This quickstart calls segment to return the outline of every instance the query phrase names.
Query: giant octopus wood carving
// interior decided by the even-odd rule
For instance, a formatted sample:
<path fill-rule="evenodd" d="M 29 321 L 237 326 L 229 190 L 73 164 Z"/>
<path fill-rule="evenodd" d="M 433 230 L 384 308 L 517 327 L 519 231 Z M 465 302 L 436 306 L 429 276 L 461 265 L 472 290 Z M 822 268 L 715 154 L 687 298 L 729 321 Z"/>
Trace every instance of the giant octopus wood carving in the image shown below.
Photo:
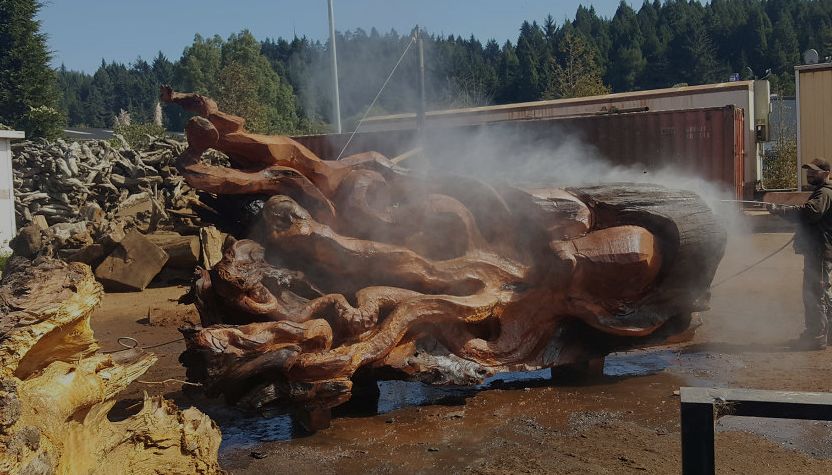
<path fill-rule="evenodd" d="M 204 327 L 186 331 L 188 351 L 182 356 L 191 377 L 206 384 L 209 392 L 255 406 L 274 401 L 314 408 L 335 406 L 349 399 L 353 381 L 367 377 L 406 379 L 438 384 L 475 384 L 498 372 L 541 369 L 585 361 L 617 350 L 661 343 L 690 329 L 691 315 L 707 306 L 710 284 L 725 248 L 725 233 L 705 203 L 693 193 L 650 185 L 620 184 L 564 189 L 534 188 L 490 184 L 459 176 L 418 176 L 371 151 L 336 161 L 323 161 L 299 143 L 287 137 L 246 133 L 243 119 L 219 111 L 212 99 L 162 88 L 162 98 L 196 114 L 187 125 L 189 147 L 176 165 L 191 186 L 215 195 L 271 194 L 247 240 L 226 240 L 223 260 L 211 270 L 199 270 L 192 294 Z M 227 153 L 232 167 L 210 166 L 199 159 L 209 147 Z"/>

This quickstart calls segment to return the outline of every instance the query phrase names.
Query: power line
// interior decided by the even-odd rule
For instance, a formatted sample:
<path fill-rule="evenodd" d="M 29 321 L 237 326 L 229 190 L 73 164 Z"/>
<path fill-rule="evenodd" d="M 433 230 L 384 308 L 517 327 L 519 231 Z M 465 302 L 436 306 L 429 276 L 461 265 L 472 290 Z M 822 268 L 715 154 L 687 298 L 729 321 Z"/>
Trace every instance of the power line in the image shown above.
<path fill-rule="evenodd" d="M 355 129 L 351 134 L 348 140 L 335 160 L 340 160 L 343 154 L 352 141 L 354 136 L 358 131 L 364 120 L 372 109 L 388 83 L 412 45 L 414 44 L 416 40 L 415 36 L 412 36 L 410 41 L 395 65 L 386 79 L 380 89 L 360 120 L 359 121 Z"/>

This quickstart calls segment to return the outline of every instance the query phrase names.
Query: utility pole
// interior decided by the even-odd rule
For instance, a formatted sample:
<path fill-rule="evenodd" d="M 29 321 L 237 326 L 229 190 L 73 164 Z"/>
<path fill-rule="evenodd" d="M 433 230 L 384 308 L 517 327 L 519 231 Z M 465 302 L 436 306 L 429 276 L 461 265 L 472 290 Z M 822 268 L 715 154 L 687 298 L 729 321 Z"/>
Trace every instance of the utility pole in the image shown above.
<path fill-rule="evenodd" d="M 420 99 L 417 120 L 417 127 L 420 131 L 424 126 L 426 107 L 425 82 L 425 71 L 423 39 L 419 25 L 416 25 L 416 37 L 418 44 L 419 66 L 419 75 Z"/>
<path fill-rule="evenodd" d="M 335 128 L 336 133 L 341 134 L 342 132 L 340 105 L 340 100 L 337 63 L 336 41 L 334 15 L 333 0 L 328 0 L 329 23 L 332 73 L 333 91 L 333 95 L 332 99 L 333 103 L 332 121 Z"/>

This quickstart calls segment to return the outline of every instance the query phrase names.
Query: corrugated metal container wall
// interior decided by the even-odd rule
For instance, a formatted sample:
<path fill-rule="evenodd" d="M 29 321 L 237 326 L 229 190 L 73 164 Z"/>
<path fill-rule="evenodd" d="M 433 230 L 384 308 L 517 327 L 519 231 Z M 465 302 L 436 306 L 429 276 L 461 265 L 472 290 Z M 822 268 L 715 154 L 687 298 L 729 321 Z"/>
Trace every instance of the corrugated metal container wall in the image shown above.
<path fill-rule="evenodd" d="M 816 65 L 810 66 L 798 67 L 798 88 L 799 120 L 798 118 L 800 153 L 801 160 L 804 164 L 816 158 L 824 158 L 832 161 L 832 105 L 832 65 Z"/>
<path fill-rule="evenodd" d="M 666 169 L 702 178 L 734 193 L 737 198 L 743 198 L 745 193 L 744 172 L 744 140 L 745 124 L 743 110 L 732 106 L 717 108 L 621 114 L 598 116 L 503 122 L 464 127 L 453 127 L 425 130 L 427 155 L 431 155 L 430 147 L 443 146 L 458 147 L 463 154 L 468 144 L 488 134 L 495 137 L 512 137 L 525 143 L 534 143 L 536 148 L 555 151 L 562 144 L 564 137 L 575 137 L 595 147 L 603 158 L 614 165 L 639 167 L 648 172 L 656 172 Z M 392 158 L 411 149 L 415 143 L 415 133 L 411 130 L 365 133 L 357 133 L 342 156 L 373 150 Z M 349 139 L 349 134 L 295 137 L 323 159 L 335 159 Z"/>
<path fill-rule="evenodd" d="M 611 111 L 634 112 L 639 109 L 651 112 L 722 107 L 730 105 L 743 109 L 745 113 L 745 183 L 756 182 L 760 177 L 758 167 L 758 145 L 755 129 L 755 114 L 768 114 L 767 108 L 756 112 L 755 91 L 768 90 L 767 81 L 741 81 L 735 82 L 618 93 L 596 96 L 519 103 L 451 110 L 428 111 L 425 118 L 427 127 L 439 128 L 475 125 L 513 120 L 537 120 L 590 115 Z M 386 116 L 367 118 L 362 126 L 364 132 L 375 132 L 412 129 L 416 127 L 416 114 L 398 114 Z"/>
<path fill-rule="evenodd" d="M 606 159 L 617 165 L 629 165 L 643 167 L 646 172 L 653 173 L 666 169 L 676 172 L 700 177 L 725 189 L 730 189 L 737 198 L 741 199 L 745 196 L 744 169 L 744 112 L 734 107 L 724 108 L 702 109 L 635 114 L 626 114 L 576 119 L 570 126 L 579 132 L 588 143 L 593 144 Z"/>

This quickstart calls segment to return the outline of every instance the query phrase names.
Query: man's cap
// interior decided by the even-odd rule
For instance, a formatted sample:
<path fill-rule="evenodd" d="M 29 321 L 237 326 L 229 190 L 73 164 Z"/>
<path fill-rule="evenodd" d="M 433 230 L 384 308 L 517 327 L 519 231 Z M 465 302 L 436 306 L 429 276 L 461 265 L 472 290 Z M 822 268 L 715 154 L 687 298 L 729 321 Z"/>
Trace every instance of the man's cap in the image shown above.
<path fill-rule="evenodd" d="M 802 165 L 802 168 L 806 169 L 810 169 L 818 171 L 824 171 L 828 172 L 832 169 L 832 165 L 827 161 L 823 159 L 813 159 L 810 163 Z"/>

